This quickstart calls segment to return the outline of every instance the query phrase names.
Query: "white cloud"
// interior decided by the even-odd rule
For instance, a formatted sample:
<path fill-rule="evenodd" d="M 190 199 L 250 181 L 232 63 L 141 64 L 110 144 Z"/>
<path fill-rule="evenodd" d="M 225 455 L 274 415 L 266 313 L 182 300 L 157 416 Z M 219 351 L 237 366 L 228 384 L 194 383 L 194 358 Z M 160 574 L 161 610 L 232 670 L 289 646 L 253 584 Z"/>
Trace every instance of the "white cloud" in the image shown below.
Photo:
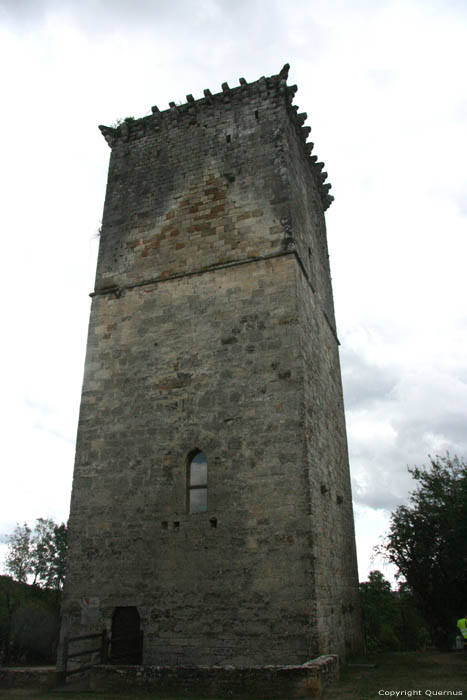
<path fill-rule="evenodd" d="M 384 558 L 375 551 L 375 547 L 381 546 L 384 542 L 383 533 L 387 532 L 390 524 L 388 513 L 383 510 L 365 507 L 357 505 L 354 510 L 356 538 L 357 540 L 357 551 L 359 574 L 359 580 L 364 581 L 368 579 L 369 572 L 373 570 L 378 569 L 382 571 L 386 579 L 390 581 L 394 587 L 396 584 L 396 577 L 397 571 L 395 567 L 384 560 Z"/>

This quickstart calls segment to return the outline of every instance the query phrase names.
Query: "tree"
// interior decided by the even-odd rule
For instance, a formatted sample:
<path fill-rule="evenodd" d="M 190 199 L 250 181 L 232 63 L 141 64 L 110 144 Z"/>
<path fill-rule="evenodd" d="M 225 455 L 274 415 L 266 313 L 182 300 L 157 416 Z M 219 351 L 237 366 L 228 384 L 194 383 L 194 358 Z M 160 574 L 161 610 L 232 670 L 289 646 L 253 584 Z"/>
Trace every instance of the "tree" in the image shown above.
<path fill-rule="evenodd" d="M 58 525 L 51 519 L 38 518 L 33 531 L 25 523 L 23 526 L 17 525 L 12 535 L 7 537 L 8 551 L 5 563 L 6 570 L 18 581 L 26 582 L 29 576 L 33 577 L 32 583 L 39 585 L 44 588 L 62 589 L 64 583 L 67 545 L 67 529 L 65 524 Z"/>
<path fill-rule="evenodd" d="M 59 633 L 60 615 L 60 591 L 51 589 L 43 589 L 38 586 L 15 581 L 9 576 L 0 576 L 0 664 L 19 663 L 46 662 L 53 663 L 56 653 Z"/>
<path fill-rule="evenodd" d="M 429 467 L 408 469 L 419 486 L 410 496 L 410 505 L 398 507 L 391 515 L 390 528 L 385 543 L 377 550 L 398 568 L 399 576 L 404 578 L 414 595 L 418 607 L 429 627 L 432 640 L 437 646 L 446 647 L 455 632 L 455 620 L 465 612 L 467 584 L 467 465 L 457 457 L 451 458 L 448 453 L 445 457 L 430 458 Z"/>
<path fill-rule="evenodd" d="M 360 595 L 364 626 L 366 647 L 368 652 L 398 650 L 401 646 L 396 630 L 399 620 L 399 612 L 397 606 L 397 599 L 391 590 L 391 586 L 380 571 L 374 570 L 369 573 L 367 582 L 360 583 Z"/>
<path fill-rule="evenodd" d="M 425 647 L 428 634 L 423 619 L 414 604 L 413 596 L 406 583 L 402 584 L 397 591 L 391 590 L 391 585 L 379 570 L 369 572 L 368 581 L 360 583 L 360 596 L 364 625 L 366 648 L 369 653 L 383 651 L 414 651 Z"/>
<path fill-rule="evenodd" d="M 58 525 L 51 519 L 38 518 L 37 520 L 32 539 L 32 568 L 34 576 L 34 583 L 38 583 L 46 588 L 52 588 L 61 589 L 63 585 L 65 570 L 65 559 L 67 548 L 67 530 L 64 524 Z"/>
<path fill-rule="evenodd" d="M 63 523 L 59 525 L 54 525 L 54 535 L 55 553 L 52 567 L 53 573 L 53 587 L 59 590 L 62 590 L 65 578 L 66 570 L 66 558 L 68 547 L 68 533 L 67 526 Z"/>
<path fill-rule="evenodd" d="M 5 567 L 15 580 L 26 583 L 28 575 L 32 574 L 32 531 L 25 522 L 22 526 L 17 524 L 13 533 L 6 538 L 8 546 L 8 550 L 5 562 Z"/>

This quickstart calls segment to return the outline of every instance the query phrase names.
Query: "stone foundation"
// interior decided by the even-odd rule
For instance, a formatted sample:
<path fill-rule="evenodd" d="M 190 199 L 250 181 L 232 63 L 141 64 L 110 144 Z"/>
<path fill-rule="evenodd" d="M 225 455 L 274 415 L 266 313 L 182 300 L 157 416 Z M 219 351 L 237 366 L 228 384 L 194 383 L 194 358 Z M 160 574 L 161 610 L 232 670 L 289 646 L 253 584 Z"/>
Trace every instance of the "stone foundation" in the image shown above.
<path fill-rule="evenodd" d="M 0 688 L 4 689 L 23 688 L 28 688 L 47 689 L 53 687 L 56 681 L 56 675 L 55 668 L 51 667 L 23 667 L 19 668 L 0 668 Z"/>
<path fill-rule="evenodd" d="M 322 688 L 327 687 L 339 679 L 339 656 L 326 654 L 301 665 L 240 667 L 227 666 L 197 667 L 127 666 L 98 665 L 91 669 L 90 688 L 94 690 L 112 690 L 121 691 L 137 689 L 158 692 L 165 695 L 217 697 L 263 697 L 274 698 L 297 697 L 318 697 Z"/>

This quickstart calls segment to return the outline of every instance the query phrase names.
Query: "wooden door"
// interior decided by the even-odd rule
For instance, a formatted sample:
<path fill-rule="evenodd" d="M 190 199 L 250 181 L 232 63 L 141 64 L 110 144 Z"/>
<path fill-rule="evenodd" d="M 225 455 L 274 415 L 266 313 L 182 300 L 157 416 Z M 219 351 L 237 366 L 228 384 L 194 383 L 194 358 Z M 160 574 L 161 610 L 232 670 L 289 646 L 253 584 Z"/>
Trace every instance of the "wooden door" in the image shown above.
<path fill-rule="evenodd" d="M 112 625 L 111 648 L 110 660 L 114 663 L 123 664 L 142 664 L 142 632 L 140 629 L 140 617 L 137 608 L 133 606 L 127 607 L 119 607 L 115 608 L 112 619 Z"/>

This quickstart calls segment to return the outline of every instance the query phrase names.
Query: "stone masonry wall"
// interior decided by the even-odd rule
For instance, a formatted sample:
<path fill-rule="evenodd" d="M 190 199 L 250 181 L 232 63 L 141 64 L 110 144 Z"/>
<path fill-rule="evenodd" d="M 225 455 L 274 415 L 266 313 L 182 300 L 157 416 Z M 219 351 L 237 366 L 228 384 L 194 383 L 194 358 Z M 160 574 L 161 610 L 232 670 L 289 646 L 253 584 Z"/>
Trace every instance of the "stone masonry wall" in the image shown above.
<path fill-rule="evenodd" d="M 114 285 L 136 284 L 154 278 L 165 278 L 213 265 L 281 251 L 286 230 L 288 203 L 282 178 L 278 172 L 278 150 L 275 143 L 283 136 L 277 125 L 287 117 L 284 101 L 274 98 L 265 102 L 259 93 L 242 98 L 241 92 L 229 103 L 207 104 L 197 110 L 193 107 L 194 114 L 173 112 L 145 127 L 144 136 L 126 141 L 121 138 L 113 145 L 102 230 L 105 243 L 100 248 L 96 287 L 97 291 Z"/>
<path fill-rule="evenodd" d="M 119 297 L 99 296 L 94 299 L 82 406 L 70 529 L 74 534 L 69 587 L 89 597 L 100 597 L 103 617 L 108 623 L 115 605 L 136 605 L 144 621 L 146 660 L 161 663 L 246 663 L 252 657 L 279 662 L 284 653 L 297 662 L 309 658 L 304 633 L 309 624 L 311 589 L 302 564 L 307 555 L 306 476 L 303 472 L 303 444 L 299 410 L 300 386 L 303 382 L 295 325 L 295 297 L 289 294 L 289 281 L 295 266 L 294 258 L 284 257 L 172 281 L 154 288 L 138 288 Z M 193 448 L 203 449 L 208 459 L 208 513 L 190 515 L 185 512 L 186 457 Z"/>
<path fill-rule="evenodd" d="M 320 210 L 318 190 L 309 186 L 310 169 L 299 141 L 290 136 L 287 162 L 291 183 L 290 190 L 293 244 L 299 261 L 296 270 L 300 313 L 301 345 L 304 363 L 304 404 L 314 563 L 313 572 L 317 611 L 317 626 L 321 652 L 345 654 L 359 650 L 362 644 L 361 616 L 358 592 L 355 541 L 343 398 L 329 264 L 325 221 Z M 314 173 L 313 178 L 316 182 L 322 176 L 322 163 L 316 166 L 320 174 Z M 292 132 L 296 127 L 290 122 L 287 128 Z"/>
<path fill-rule="evenodd" d="M 339 676 L 339 661 L 337 656 L 320 656 L 300 666 L 232 667 L 198 667 L 157 667 L 147 666 L 143 668 L 129 666 L 116 668 L 111 666 L 96 666 L 92 669 L 90 685 L 92 690 L 132 691 L 136 688 L 158 694 L 162 697 L 168 696 L 187 697 L 256 697 L 280 698 L 303 697 L 321 697 L 321 691 L 336 682 Z"/>
<path fill-rule="evenodd" d="M 357 586 L 352 552 L 339 564 L 344 584 L 334 587 L 336 556 L 330 550 L 343 551 L 353 535 L 344 423 L 323 214 L 331 199 L 306 146 L 299 116 L 290 104 L 296 89 L 287 87 L 285 68 L 279 75 L 231 90 L 225 83 L 221 93 L 195 101 L 190 94 L 185 105 L 122 124 L 119 128 L 100 127 L 112 151 L 88 341 L 70 516 L 70 558 L 63 610 L 63 636 L 108 629 L 116 606 L 137 606 L 144 631 L 144 662 L 153 666 L 299 664 L 331 648 L 337 600 L 348 607 Z M 208 511 L 200 514 L 187 514 L 187 457 L 195 448 L 204 451 L 208 462 Z M 347 504 L 326 510 L 316 493 L 327 476 Z M 335 640 L 339 652 L 346 650 L 343 638 Z M 314 279 L 313 291 L 304 275 Z"/>
<path fill-rule="evenodd" d="M 356 558 L 353 516 L 342 393 L 337 342 L 321 308 L 317 304 L 307 279 L 301 269 L 296 271 L 300 297 L 303 360 L 305 369 L 304 398 L 308 471 L 314 560 L 313 583 L 317 608 L 317 626 L 320 642 L 320 650 L 324 653 L 338 653 L 343 656 L 360 651 L 362 643 L 361 613 L 357 586 L 358 576 Z"/>

